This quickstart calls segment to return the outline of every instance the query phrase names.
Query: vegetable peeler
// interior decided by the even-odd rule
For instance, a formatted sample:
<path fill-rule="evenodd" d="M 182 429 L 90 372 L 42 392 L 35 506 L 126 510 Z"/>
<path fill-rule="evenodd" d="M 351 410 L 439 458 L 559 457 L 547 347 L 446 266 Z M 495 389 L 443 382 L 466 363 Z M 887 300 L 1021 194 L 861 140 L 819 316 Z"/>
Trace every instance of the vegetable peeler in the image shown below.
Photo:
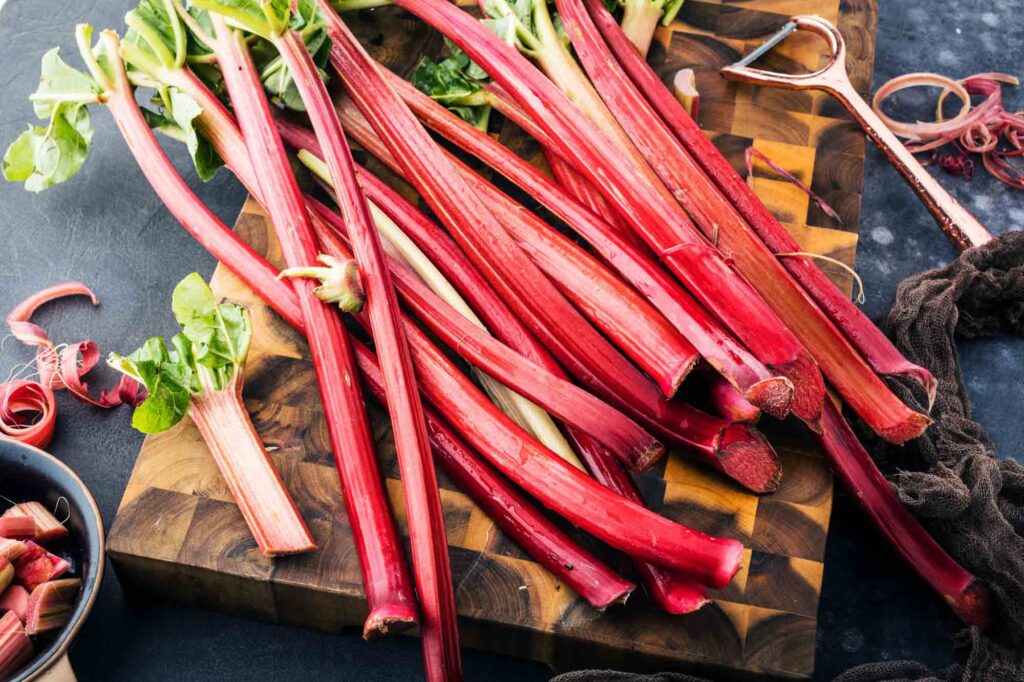
<path fill-rule="evenodd" d="M 905 147 L 895 134 L 890 131 L 853 87 L 846 69 L 846 44 L 840 31 L 824 18 L 812 15 L 794 16 L 776 33 L 755 50 L 739 61 L 722 69 L 721 74 L 728 80 L 751 84 L 773 86 L 794 90 L 821 90 L 837 98 L 854 117 L 887 158 L 896 168 L 930 211 L 940 227 L 959 250 L 981 245 L 991 240 L 992 236 L 985 227 L 954 198 L 937 181 Z M 815 72 L 804 74 L 787 74 L 753 68 L 749 66 L 796 31 L 806 31 L 820 36 L 827 42 L 830 53 L 827 64 Z"/>

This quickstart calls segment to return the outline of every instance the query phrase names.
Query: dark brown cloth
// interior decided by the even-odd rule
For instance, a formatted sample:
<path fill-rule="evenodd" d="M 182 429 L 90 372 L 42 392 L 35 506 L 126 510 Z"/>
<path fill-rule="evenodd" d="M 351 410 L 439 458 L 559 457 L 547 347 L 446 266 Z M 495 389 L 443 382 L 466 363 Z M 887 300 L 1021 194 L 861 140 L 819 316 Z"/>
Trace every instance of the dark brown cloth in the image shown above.
<path fill-rule="evenodd" d="M 970 627 L 953 638 L 959 664 L 938 672 L 912 661 L 887 661 L 858 666 L 838 676 L 835 682 L 987 682 L 1024 681 L 1024 467 L 1011 459 L 999 459 L 983 427 L 972 419 L 971 405 L 957 359 L 956 336 L 968 338 L 1005 334 L 1024 337 L 1024 233 L 1013 232 L 964 253 L 949 265 L 907 278 L 898 286 L 896 302 L 881 327 L 910 361 L 928 368 L 938 380 L 938 393 L 930 414 L 936 421 L 922 437 L 902 448 L 874 442 L 867 443 L 901 499 L 949 553 L 966 568 L 986 582 L 992 591 L 994 625 L 987 633 Z M 552 682 L 693 682 L 697 678 L 675 674 L 648 676 L 600 671 L 584 671 L 557 676 Z M 907 403 L 922 411 L 928 408 L 919 387 L 893 383 L 893 388 Z"/>

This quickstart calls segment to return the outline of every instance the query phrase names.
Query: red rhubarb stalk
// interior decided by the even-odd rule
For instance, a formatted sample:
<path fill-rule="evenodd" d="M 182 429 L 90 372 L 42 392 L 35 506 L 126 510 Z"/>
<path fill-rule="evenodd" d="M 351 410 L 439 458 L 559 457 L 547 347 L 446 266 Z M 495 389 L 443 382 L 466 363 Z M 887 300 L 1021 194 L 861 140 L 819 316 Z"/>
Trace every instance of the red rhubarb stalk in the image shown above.
<path fill-rule="evenodd" d="M 426 407 L 425 414 L 427 427 L 436 461 L 455 482 L 513 542 L 598 609 L 624 602 L 635 586 L 621 578 L 572 540 L 540 512 L 511 485 L 484 463 L 436 412 Z M 365 385 L 378 401 L 384 402 L 383 378 L 373 352 L 356 341 L 355 353 Z"/>
<path fill-rule="evenodd" d="M 560 14 L 576 51 L 599 91 L 645 157 L 701 229 L 735 265 L 812 355 L 826 376 L 852 408 L 880 435 L 891 442 L 901 443 L 919 435 L 931 421 L 910 409 L 892 393 L 788 273 L 784 266 L 763 244 L 690 154 L 672 134 L 624 72 L 618 66 L 587 12 L 582 0 L 557 0 Z"/>
<path fill-rule="evenodd" d="M 751 423 L 756 423 L 760 417 L 761 411 L 755 406 L 750 403 L 732 386 L 719 375 L 712 372 L 694 372 L 686 384 L 687 389 L 692 389 L 696 394 L 705 395 L 712 412 L 734 422 Z"/>
<path fill-rule="evenodd" d="M 324 306 L 324 324 L 318 327 L 315 360 L 321 382 L 322 396 L 336 464 L 342 483 L 347 513 L 359 554 L 370 613 L 364 633 L 368 637 L 415 621 L 414 603 L 400 545 L 381 482 L 361 394 L 356 387 L 354 368 L 347 336 L 334 311 Z M 108 88 L 107 104 L 145 177 L 174 216 L 214 257 L 227 265 L 289 323 L 305 330 L 303 313 L 291 285 L 276 280 L 277 272 L 210 212 L 184 182 L 162 150 L 139 109 L 120 61 L 115 59 L 118 80 Z M 315 310 L 320 304 L 309 296 L 303 296 L 303 307 Z M 117 55 L 117 37 L 105 33 L 113 48 L 110 54 Z M 325 375 L 333 376 L 332 381 L 323 381 Z"/>
<path fill-rule="evenodd" d="M 587 9 L 617 61 L 677 138 L 686 148 L 773 253 L 795 253 L 803 250 L 758 198 L 753 191 L 698 126 L 694 119 L 688 116 L 644 59 L 638 55 L 611 16 L 596 2 L 587 0 Z M 795 256 L 783 258 L 783 265 L 832 320 L 875 371 L 882 375 L 905 376 L 919 383 L 928 393 L 930 399 L 934 398 L 936 381 L 929 371 L 908 361 L 860 309 L 821 270 L 811 258 Z"/>
<path fill-rule="evenodd" d="M 367 308 L 387 387 L 388 405 L 405 494 L 415 580 L 420 608 L 420 626 L 426 675 L 429 680 L 462 679 L 454 598 L 441 502 L 411 359 L 398 315 L 398 303 L 386 269 L 380 239 L 370 219 L 368 206 L 357 184 L 349 150 L 323 81 L 299 33 L 286 28 L 269 35 L 287 64 L 324 151 L 341 208 L 352 231 L 352 243 L 367 294 Z M 219 43 L 215 49 L 249 154 L 259 181 L 288 266 L 301 267 L 314 263 L 316 254 L 315 238 L 267 101 L 243 36 L 215 17 Z M 322 302 L 311 300 L 303 306 L 312 349 L 322 328 L 329 324 L 345 334 L 338 317 L 330 318 Z M 323 391 L 344 390 L 343 377 L 319 376 Z M 300 301 L 311 294 L 308 283 L 301 285 Z M 270 155 L 271 162 L 266 164 L 260 154 Z M 337 390 L 328 386 L 337 381 Z"/>
<path fill-rule="evenodd" d="M 63 627 L 70 619 L 76 598 L 81 590 L 82 581 L 76 577 L 44 583 L 34 588 L 30 593 L 25 620 L 25 630 L 30 636 L 51 630 Z"/>
<path fill-rule="evenodd" d="M 32 518 L 27 516 L 5 517 L 0 518 L 0 538 L 20 540 L 28 540 L 35 539 L 37 532 L 36 521 Z"/>
<path fill-rule="evenodd" d="M 763 363 L 792 379 L 796 392 L 794 413 L 812 423 L 819 414 L 825 390 L 815 364 L 773 311 L 705 239 L 678 205 L 664 200 L 663 195 L 644 181 L 630 161 L 546 79 L 520 55 L 468 14 L 442 0 L 399 0 L 395 3 L 420 17 L 450 38 L 514 96 L 523 107 L 558 143 L 558 149 L 611 200 L 618 210 L 684 284 L 709 309 L 714 309 L 723 322 Z"/>
<path fill-rule="evenodd" d="M 834 470 L 878 529 L 915 572 L 939 594 L 966 623 L 984 628 L 991 622 L 990 594 L 987 587 L 957 563 L 931 536 L 911 514 L 896 496 L 891 485 L 880 472 L 833 402 L 828 399 L 823 414 L 825 431 L 819 440 Z"/>
<path fill-rule="evenodd" d="M 576 198 L 576 200 L 618 232 L 624 234 L 629 234 L 628 229 L 604 196 L 585 178 L 576 171 L 572 166 L 556 153 L 543 148 L 544 157 L 555 181 L 570 195 Z"/>

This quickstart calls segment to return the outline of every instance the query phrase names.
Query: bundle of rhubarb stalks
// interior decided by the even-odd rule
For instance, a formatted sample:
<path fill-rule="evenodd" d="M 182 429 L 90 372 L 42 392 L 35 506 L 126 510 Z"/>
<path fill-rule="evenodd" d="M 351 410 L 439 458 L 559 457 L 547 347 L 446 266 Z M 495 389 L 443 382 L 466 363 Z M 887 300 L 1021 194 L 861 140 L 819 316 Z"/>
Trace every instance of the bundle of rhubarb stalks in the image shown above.
<path fill-rule="evenodd" d="M 441 466 L 510 538 L 598 609 L 622 602 L 635 587 L 558 529 L 536 504 L 630 557 L 649 597 L 670 614 L 693 612 L 737 573 L 743 546 L 687 528 L 646 509 L 630 475 L 653 466 L 670 445 L 756 493 L 772 493 L 783 474 L 777 455 L 753 425 L 761 415 L 798 418 L 816 436 L 837 474 L 898 553 L 970 624 L 988 622 L 987 590 L 938 546 L 900 503 L 847 423 L 840 403 L 888 443 L 904 443 L 920 435 L 931 420 L 902 403 L 884 382 L 887 377 L 914 382 L 930 397 L 937 386 L 928 370 L 910 363 L 801 250 L 648 66 L 642 53 L 659 18 L 674 9 L 655 2 L 623 29 L 601 0 L 487 0 L 483 20 L 443 0 L 394 0 L 449 39 L 451 58 L 421 65 L 412 84 L 372 60 L 338 13 L 367 3 L 272 0 L 145 0 L 127 15 L 125 37 L 79 25 L 76 35 L 84 72 L 48 52 L 33 104 L 46 125 L 30 128 L 8 149 L 3 172 L 35 192 L 72 177 L 85 160 L 92 137 L 87 105 L 105 104 L 148 182 L 187 231 L 308 339 L 369 604 L 367 637 L 419 625 L 428 679 L 460 678 L 456 616 L 435 464 Z M 150 413 L 163 404 L 206 417 L 205 438 L 216 440 L 217 419 L 239 421 L 241 357 L 232 344 L 244 314 L 219 310 L 204 291 L 173 307 L 189 343 L 133 357 L 131 373 L 149 389 Z M 281 273 L 232 233 L 193 194 L 162 151 L 154 130 L 186 144 L 203 179 L 225 165 L 266 210 L 289 268 Z M 269 556 L 312 550 L 312 541 L 265 453 L 255 446 L 251 462 L 214 453 L 261 548 Z M 411 579 L 374 457 L 362 392 L 385 404 L 392 423 L 408 515 Z M 552 172 L 549 177 L 485 133 L 494 109 L 538 141 Z M 353 160 L 350 139 L 410 184 L 430 209 L 429 216 Z M 166 391 L 183 360 L 228 372 L 219 381 L 191 382 L 180 405 Z M 461 159 L 473 157 L 532 197 L 546 212 L 534 213 Z M 304 194 L 293 173 L 292 152 L 320 178 L 324 192 Z M 683 381 L 698 388 L 702 410 L 675 396 Z M 472 366 L 472 378 L 448 358 L 453 352 Z M 345 322 L 372 338 L 372 351 Z M 325 81 L 337 83 L 334 102 Z"/>

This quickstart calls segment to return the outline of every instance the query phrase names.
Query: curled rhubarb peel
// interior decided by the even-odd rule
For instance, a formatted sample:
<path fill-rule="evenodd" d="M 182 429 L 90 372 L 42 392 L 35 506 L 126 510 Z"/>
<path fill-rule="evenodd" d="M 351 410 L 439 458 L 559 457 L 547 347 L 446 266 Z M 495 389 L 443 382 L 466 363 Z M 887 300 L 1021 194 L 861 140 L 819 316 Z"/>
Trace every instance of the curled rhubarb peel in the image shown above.
<path fill-rule="evenodd" d="M 44 448 L 51 442 L 54 432 L 56 420 L 56 406 L 54 392 L 48 385 L 26 380 L 15 380 L 0 384 L 0 433 L 9 438 L 35 447 Z"/>
<path fill-rule="evenodd" d="M 123 404 L 138 405 L 145 397 L 141 385 L 129 377 L 122 377 L 112 391 L 102 391 L 97 399 L 92 397 L 83 378 L 99 361 L 99 352 L 94 342 L 88 340 L 68 345 L 61 349 L 54 345 L 44 329 L 30 320 L 38 308 L 52 301 L 71 296 L 87 296 L 94 307 L 99 305 L 99 300 L 88 287 L 78 282 L 66 282 L 36 292 L 16 306 L 7 317 L 7 322 L 13 336 L 23 343 L 37 347 L 36 362 L 40 383 L 54 390 L 67 389 L 76 399 L 97 407 L 110 408 Z"/>

